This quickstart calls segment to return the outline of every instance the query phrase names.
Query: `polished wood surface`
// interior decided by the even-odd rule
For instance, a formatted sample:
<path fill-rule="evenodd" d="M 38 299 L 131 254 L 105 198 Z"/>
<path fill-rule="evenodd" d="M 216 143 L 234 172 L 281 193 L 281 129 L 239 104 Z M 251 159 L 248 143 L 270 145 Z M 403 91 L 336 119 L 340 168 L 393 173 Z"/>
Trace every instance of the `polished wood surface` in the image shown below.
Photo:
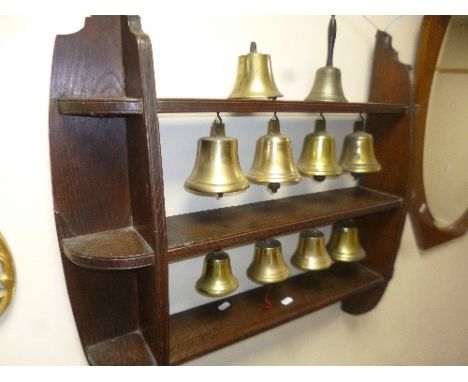
<path fill-rule="evenodd" d="M 424 16 L 422 23 L 415 69 L 415 100 L 420 106 L 420 110 L 415 119 L 415 145 L 412 190 L 409 206 L 409 210 L 417 242 L 420 248 L 427 249 L 463 235 L 468 231 L 468 210 L 455 222 L 450 226 L 441 228 L 435 224 L 435 220 L 428 207 L 424 184 L 423 174 L 425 131 L 429 103 L 432 84 L 441 47 L 451 16 Z"/>
<path fill-rule="evenodd" d="M 392 195 L 373 191 L 365 188 L 358 187 L 334 190 L 236 206 L 167 217 L 167 224 L 169 261 L 175 261 L 199 255 L 214 250 L 236 246 L 277 235 L 298 231 L 302 229 L 330 224 L 337 221 L 397 208 L 401 206 L 402 199 Z"/>

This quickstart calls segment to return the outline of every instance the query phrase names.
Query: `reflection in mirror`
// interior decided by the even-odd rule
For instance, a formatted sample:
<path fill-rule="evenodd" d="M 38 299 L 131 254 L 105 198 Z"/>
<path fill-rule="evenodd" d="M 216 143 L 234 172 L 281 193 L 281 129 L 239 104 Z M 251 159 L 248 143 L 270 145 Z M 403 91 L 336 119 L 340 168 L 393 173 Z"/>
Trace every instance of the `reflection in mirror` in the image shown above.
<path fill-rule="evenodd" d="M 423 178 L 428 207 L 434 219 L 434 224 L 440 227 L 447 227 L 456 222 L 464 214 L 468 207 L 468 173 L 467 168 L 468 159 L 468 16 L 453 16 L 450 20 L 438 58 L 432 84 L 428 106 L 425 134 L 425 140 L 423 158 Z"/>

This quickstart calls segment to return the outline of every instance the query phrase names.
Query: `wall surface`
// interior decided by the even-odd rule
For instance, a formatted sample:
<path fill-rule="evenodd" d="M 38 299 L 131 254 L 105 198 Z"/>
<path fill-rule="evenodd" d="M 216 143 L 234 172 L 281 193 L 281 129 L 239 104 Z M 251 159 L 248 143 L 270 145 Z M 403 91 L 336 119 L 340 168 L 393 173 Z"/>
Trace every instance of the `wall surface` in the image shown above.
<path fill-rule="evenodd" d="M 81 28 L 83 17 L 63 17 L 46 23 L 38 18 L 0 17 L 0 103 L 3 109 L 0 132 L 2 181 L 0 191 L 0 229 L 8 240 L 16 261 L 18 277 L 17 295 L 10 309 L 0 320 L 0 364 L 33 365 L 85 365 L 86 361 L 81 348 L 67 295 L 54 225 L 48 142 L 48 98 L 51 62 L 54 37 L 59 33 L 71 33 Z M 423 253 L 416 247 L 411 225 L 407 221 L 393 279 L 379 305 L 370 313 L 360 316 L 351 316 L 342 312 L 337 304 L 191 362 L 195 365 L 347 365 L 468 364 L 468 307 L 466 303 L 468 284 L 468 235 Z M 256 41 L 259 51 L 271 55 L 276 83 L 287 99 L 303 99 L 311 88 L 315 69 L 325 64 L 327 17 L 314 16 L 214 17 L 156 17 L 151 14 L 142 14 L 142 23 L 153 42 L 158 97 L 226 97 L 233 85 L 238 55 L 248 53 L 250 41 Z M 208 134 L 214 114 L 185 118 L 164 117 L 160 119 L 166 198 L 166 211 L 170 215 L 352 185 L 354 181 L 347 175 L 319 184 L 305 178 L 299 185 L 281 188 L 277 196 L 271 196 L 263 187 L 252 185 L 248 191 L 219 200 L 192 195 L 183 189 L 183 183 L 193 166 L 197 139 Z M 342 71 L 344 92 L 349 100 L 358 102 L 367 100 L 375 28 L 361 16 L 337 16 L 338 28 L 335 63 Z M 194 292 L 193 285 L 200 274 L 203 257 L 170 265 L 171 313 L 210 301 Z M 250 167 L 257 138 L 265 133 L 269 115 L 235 117 L 226 115 L 224 119 L 228 134 L 239 139 L 241 165 L 246 172 Z M 401 61 L 413 64 L 421 17 L 407 16 L 398 20 L 388 29 Z M 299 155 L 303 137 L 312 130 L 314 116 L 280 115 L 282 132 L 293 140 L 295 158 Z M 251 257 L 253 247 L 249 246 L 229 250 L 234 271 L 240 282 L 239 292 L 256 286 L 244 276 Z M 329 131 L 336 135 L 338 152 L 344 136 L 351 132 L 354 116 L 331 116 L 327 116 Z M 296 245 L 297 235 L 288 235 L 281 238 L 286 259 L 290 257 Z M 395 16 L 375 16 L 370 19 L 383 30 Z M 324 227 L 325 234 L 329 236 L 329 227 Z"/>

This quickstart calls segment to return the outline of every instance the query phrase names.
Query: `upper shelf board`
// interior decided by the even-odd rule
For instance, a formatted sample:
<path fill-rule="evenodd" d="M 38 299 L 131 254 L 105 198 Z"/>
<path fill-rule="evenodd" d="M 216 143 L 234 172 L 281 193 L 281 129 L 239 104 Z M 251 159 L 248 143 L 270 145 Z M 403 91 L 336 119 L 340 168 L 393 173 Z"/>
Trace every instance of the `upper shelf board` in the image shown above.
<path fill-rule="evenodd" d="M 336 113 L 403 114 L 408 112 L 408 105 L 402 104 L 378 103 L 340 103 L 318 102 L 292 101 L 262 100 L 208 99 L 158 98 L 156 104 L 156 113 L 204 113 L 227 112 L 244 114 L 249 113 L 269 112 L 324 113 Z M 108 116 L 137 115 L 143 113 L 143 99 L 126 97 L 116 98 L 64 98 L 56 98 L 59 113 L 68 115 L 91 116 Z"/>

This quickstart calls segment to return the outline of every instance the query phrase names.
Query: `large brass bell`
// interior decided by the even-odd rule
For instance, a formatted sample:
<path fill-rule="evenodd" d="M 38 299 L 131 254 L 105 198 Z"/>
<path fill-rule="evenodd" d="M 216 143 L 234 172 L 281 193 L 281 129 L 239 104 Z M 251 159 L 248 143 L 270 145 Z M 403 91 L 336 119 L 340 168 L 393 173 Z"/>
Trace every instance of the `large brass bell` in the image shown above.
<path fill-rule="evenodd" d="M 253 260 L 247 270 L 247 275 L 252 281 L 263 284 L 276 283 L 284 280 L 289 277 L 289 270 L 283 258 L 281 243 L 277 240 L 273 239 L 268 239 L 256 242 L 255 247 Z"/>
<path fill-rule="evenodd" d="M 300 173 L 304 176 L 312 176 L 318 181 L 324 180 L 326 176 L 339 176 L 343 171 L 336 161 L 335 146 L 335 141 L 334 137 L 326 132 L 325 128 L 326 122 L 322 115 L 322 118 L 316 120 L 314 132 L 305 137 L 300 157 L 297 163 L 297 167 Z"/>
<path fill-rule="evenodd" d="M 239 56 L 237 74 L 233 90 L 227 98 L 268 98 L 275 99 L 283 96 L 278 89 L 274 81 L 271 63 L 270 55 L 258 53 L 256 43 L 252 41 L 250 48 L 250 54 Z"/>
<path fill-rule="evenodd" d="M 196 283 L 196 289 L 200 294 L 211 297 L 221 297 L 229 294 L 238 288 L 239 284 L 237 279 L 234 276 L 231 269 L 229 255 L 225 252 L 219 251 L 210 253 L 205 257 L 202 274 Z"/>
<path fill-rule="evenodd" d="M 272 192 L 276 192 L 281 183 L 297 183 L 302 179 L 297 169 L 293 159 L 291 139 L 281 134 L 279 120 L 277 117 L 270 120 L 268 126 L 268 134 L 261 137 L 257 140 L 255 155 L 252 166 L 247 177 L 251 182 L 261 184 L 267 184 Z"/>
<path fill-rule="evenodd" d="M 249 187 L 249 183 L 242 171 L 239 163 L 237 139 L 225 136 L 225 125 L 219 117 L 219 121 L 214 121 L 211 130 L 211 136 L 199 138 L 196 160 L 193 170 L 185 183 L 185 187 L 190 190 L 198 193 L 211 194 L 217 194 L 221 197 L 225 193 L 243 191 Z"/>
<path fill-rule="evenodd" d="M 355 123 L 353 133 L 346 136 L 344 141 L 342 154 L 340 160 L 340 165 L 344 171 L 349 172 L 356 176 L 356 174 L 377 172 L 381 170 L 381 166 L 377 160 L 374 150 L 373 138 L 371 134 L 364 132 L 364 120 L 361 115 L 360 117 Z"/>
<path fill-rule="evenodd" d="M 333 53 L 336 36 L 336 23 L 335 16 L 332 16 L 329 23 L 328 30 L 328 47 L 327 62 L 325 67 L 319 68 L 316 72 L 315 80 L 312 88 L 305 100 L 308 101 L 343 102 L 347 102 L 343 92 L 341 80 L 341 70 L 333 66 Z"/>
<path fill-rule="evenodd" d="M 328 252 L 334 260 L 342 262 L 356 262 L 365 258 L 366 254 L 360 243 L 358 228 L 353 221 L 348 221 L 344 222 L 340 222 L 333 225 L 331 237 L 327 245 Z"/>
<path fill-rule="evenodd" d="M 314 229 L 307 230 L 303 230 L 300 234 L 297 248 L 291 259 L 291 263 L 298 268 L 306 271 L 311 270 L 320 270 L 328 268 L 332 265 L 333 261 L 327 251 L 325 246 L 324 235 L 320 230 Z"/>

